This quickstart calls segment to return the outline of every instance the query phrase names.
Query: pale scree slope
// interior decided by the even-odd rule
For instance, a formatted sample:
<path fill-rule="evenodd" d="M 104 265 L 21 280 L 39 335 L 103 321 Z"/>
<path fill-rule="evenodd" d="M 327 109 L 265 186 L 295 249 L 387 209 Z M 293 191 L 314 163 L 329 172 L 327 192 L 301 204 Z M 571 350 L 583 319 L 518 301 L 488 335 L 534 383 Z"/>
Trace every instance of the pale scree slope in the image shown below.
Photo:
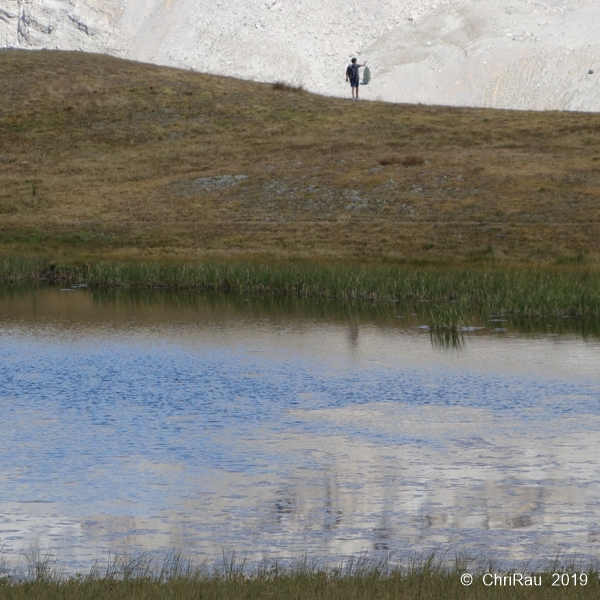
<path fill-rule="evenodd" d="M 344 79 L 345 64 L 353 54 L 370 63 L 372 81 L 360 91 L 364 98 L 403 102 L 530 109 L 600 110 L 600 0 L 379 0 L 375 2 L 353 0 L 0 0 L 0 47 L 75 49 L 107 53 L 136 60 L 262 81 L 283 81 L 302 85 L 310 91 L 337 96 L 350 95 Z"/>

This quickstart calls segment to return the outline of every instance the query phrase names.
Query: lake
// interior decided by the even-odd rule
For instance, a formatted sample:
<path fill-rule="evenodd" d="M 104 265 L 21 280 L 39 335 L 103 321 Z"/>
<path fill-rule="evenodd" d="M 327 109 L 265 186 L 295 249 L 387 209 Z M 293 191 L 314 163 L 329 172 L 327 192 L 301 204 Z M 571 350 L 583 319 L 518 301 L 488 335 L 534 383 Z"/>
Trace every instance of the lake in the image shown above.
<path fill-rule="evenodd" d="M 365 552 L 374 557 L 395 553 L 400 558 L 435 550 L 512 565 L 564 555 L 595 556 L 600 538 L 600 343 L 597 336 L 578 333 L 575 326 L 519 325 L 501 317 L 474 319 L 474 329 L 451 341 L 431 336 L 421 309 L 390 304 L 345 304 L 324 301 L 215 295 L 75 290 L 48 288 L 0 290 L 0 541 L 5 570 L 23 564 L 32 547 L 51 551 L 69 571 L 84 570 L 113 551 L 166 553 L 175 548 L 212 563 L 231 550 L 251 561 L 308 556 L 328 560 Z"/>

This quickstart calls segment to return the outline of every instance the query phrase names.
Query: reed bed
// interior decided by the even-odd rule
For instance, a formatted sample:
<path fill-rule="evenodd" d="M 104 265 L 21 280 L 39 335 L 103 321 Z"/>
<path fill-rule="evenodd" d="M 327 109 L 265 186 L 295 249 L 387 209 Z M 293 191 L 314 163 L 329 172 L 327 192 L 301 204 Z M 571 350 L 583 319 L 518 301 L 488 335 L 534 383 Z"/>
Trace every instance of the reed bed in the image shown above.
<path fill-rule="evenodd" d="M 430 327 L 443 330 L 457 330 L 468 324 L 471 315 L 502 316 L 520 319 L 534 318 L 557 319 L 571 318 L 594 320 L 600 317 L 600 274 L 597 270 L 583 267 L 537 269 L 519 268 L 467 268 L 359 266 L 336 265 L 329 266 L 285 264 L 229 263 L 178 264 L 137 262 L 119 264 L 100 262 L 89 265 L 70 266 L 25 259 L 0 260 L 0 283 L 61 282 L 98 288 L 195 290 L 223 291 L 298 297 L 315 297 L 358 301 L 419 303 L 428 306 Z"/>
<path fill-rule="evenodd" d="M 28 560 L 27 574 L 19 578 L 8 575 L 0 578 L 0 597 L 6 600 L 23 600 L 43 598 L 49 600 L 101 598 L 112 599 L 222 599 L 226 600 L 319 599 L 327 600 L 342 599 L 445 599 L 494 598 L 498 599 L 537 598 L 557 598 L 580 599 L 597 598 L 600 591 L 599 571 L 593 567 L 578 569 L 573 563 L 564 565 L 555 564 L 536 569 L 526 568 L 521 571 L 498 571 L 494 567 L 470 569 L 467 561 L 457 559 L 452 565 L 434 555 L 410 561 L 403 565 L 392 565 L 389 559 L 376 562 L 365 556 L 343 560 L 336 566 L 323 567 L 316 561 L 304 560 L 286 568 L 276 562 L 249 569 L 245 561 L 238 561 L 234 554 L 226 556 L 218 567 L 195 566 L 191 560 L 173 552 L 160 564 L 148 555 L 132 558 L 116 556 L 102 569 L 95 565 L 87 574 L 62 575 L 55 561 L 48 555 L 39 557 L 37 561 Z M 490 585 L 493 576 L 485 573 L 498 574 L 503 584 Z M 529 576 L 531 586 L 514 581 L 527 582 Z M 469 585 L 469 574 L 473 577 Z"/>

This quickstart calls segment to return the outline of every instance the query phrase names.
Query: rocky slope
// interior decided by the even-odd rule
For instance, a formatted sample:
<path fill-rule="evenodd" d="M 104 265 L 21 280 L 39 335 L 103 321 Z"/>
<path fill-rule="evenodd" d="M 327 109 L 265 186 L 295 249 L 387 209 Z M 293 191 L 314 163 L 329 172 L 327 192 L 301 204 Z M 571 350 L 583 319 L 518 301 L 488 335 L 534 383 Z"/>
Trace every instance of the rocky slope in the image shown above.
<path fill-rule="evenodd" d="M 0 47 L 53 48 L 103 52 L 137 60 L 262 81 L 280 80 L 305 86 L 309 90 L 328 95 L 350 95 L 344 80 L 345 65 L 352 54 L 368 61 L 373 79 L 361 91 L 364 98 L 404 102 L 527 109 L 600 110 L 600 44 L 595 28 L 600 19 L 599 0 L 383 0 L 377 3 L 343 0 L 0 0 Z"/>

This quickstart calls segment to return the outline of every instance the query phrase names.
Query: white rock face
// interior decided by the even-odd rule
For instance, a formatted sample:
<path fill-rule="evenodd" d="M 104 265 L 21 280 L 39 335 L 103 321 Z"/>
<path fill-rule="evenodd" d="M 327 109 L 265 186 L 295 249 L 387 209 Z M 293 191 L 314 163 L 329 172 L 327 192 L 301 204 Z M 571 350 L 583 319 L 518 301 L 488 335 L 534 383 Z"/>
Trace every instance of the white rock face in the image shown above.
<path fill-rule="evenodd" d="M 371 3 L 353 0 L 0 0 L 0 47 L 49 48 L 103 52 L 136 60 L 262 81 L 285 81 L 325 95 L 349 96 L 349 88 L 345 82 L 345 68 L 351 55 L 368 61 L 372 77 L 370 84 L 361 88 L 362 98 L 403 102 L 526 109 L 544 109 L 600 111 L 600 38 L 596 30 L 600 21 L 600 0 L 381 0 Z"/>
<path fill-rule="evenodd" d="M 119 22 L 123 12 L 119 2 L 112 0 L 88 0 L 81 2 L 73 0 L 0 0 L 0 47 L 27 48 L 34 49 L 43 48 L 118 53 L 126 46 L 127 42 L 119 39 Z"/>

